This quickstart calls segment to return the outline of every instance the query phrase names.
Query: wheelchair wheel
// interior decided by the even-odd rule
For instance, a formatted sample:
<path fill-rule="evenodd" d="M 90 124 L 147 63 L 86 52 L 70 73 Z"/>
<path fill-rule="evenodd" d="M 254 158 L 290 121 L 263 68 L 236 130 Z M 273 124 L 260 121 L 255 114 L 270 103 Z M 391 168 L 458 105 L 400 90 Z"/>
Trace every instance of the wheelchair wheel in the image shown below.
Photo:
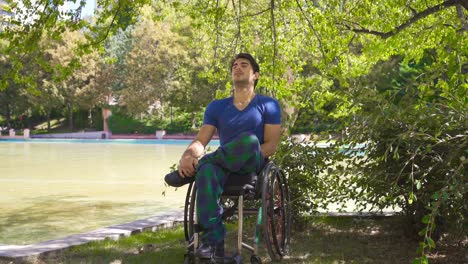
<path fill-rule="evenodd" d="M 260 257 L 256 255 L 252 255 L 250 259 L 250 263 L 253 264 L 262 264 L 261 258 Z"/>
<path fill-rule="evenodd" d="M 195 222 L 195 211 L 196 197 L 197 189 L 194 181 L 189 186 L 187 192 L 184 209 L 184 228 L 185 238 L 188 243 L 191 239 L 192 239 L 195 232 L 194 228 Z M 193 247 L 189 249 L 193 251 L 194 251 Z"/>
<path fill-rule="evenodd" d="M 194 182 L 189 185 L 187 192 L 184 209 L 184 228 L 185 238 L 187 242 L 191 240 L 195 232 L 195 221 L 197 188 Z M 233 216 L 238 206 L 237 201 L 230 198 L 225 197 L 221 197 L 219 201 L 224 210 L 223 215 L 223 221 Z"/>
<path fill-rule="evenodd" d="M 288 254 L 290 240 L 291 226 L 289 196 L 285 175 L 283 173 L 274 163 L 270 162 L 263 168 L 262 183 L 262 211 L 263 233 L 269 255 L 272 260 L 278 260 Z"/>

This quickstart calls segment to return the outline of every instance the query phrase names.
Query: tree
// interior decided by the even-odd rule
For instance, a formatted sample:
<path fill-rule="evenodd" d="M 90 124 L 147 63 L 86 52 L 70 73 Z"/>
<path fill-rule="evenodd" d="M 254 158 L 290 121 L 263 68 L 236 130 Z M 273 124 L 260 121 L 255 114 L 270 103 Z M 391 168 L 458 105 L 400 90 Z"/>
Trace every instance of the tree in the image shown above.
<path fill-rule="evenodd" d="M 62 41 L 53 41 L 45 50 L 51 60 L 47 62 L 53 73 L 53 78 L 47 85 L 53 89 L 57 89 L 63 104 L 67 107 L 69 126 L 70 130 L 73 130 L 73 115 L 74 107 L 79 107 L 89 111 L 105 101 L 105 97 L 108 93 L 108 87 L 97 85 L 96 80 L 97 69 L 96 69 L 99 59 L 96 52 L 78 56 L 76 50 L 79 44 L 85 37 L 78 32 L 65 32 L 62 37 Z M 73 74 L 67 72 L 72 68 L 74 69 Z"/>
<path fill-rule="evenodd" d="M 151 9 L 147 7 L 142 10 L 143 13 L 135 27 L 132 33 L 133 45 L 125 57 L 125 68 L 126 76 L 122 79 L 123 89 L 117 92 L 121 102 L 125 105 L 130 114 L 137 115 L 146 112 L 150 106 L 156 103 L 157 101 L 162 102 L 168 91 L 179 85 L 180 73 L 188 60 L 186 49 L 184 45 L 184 38 L 176 33 L 172 32 L 170 25 L 162 22 L 156 22 L 151 19 Z"/>
<path fill-rule="evenodd" d="M 30 105 L 28 101 L 28 97 L 31 93 L 32 89 L 28 89 L 27 83 L 17 81 L 17 80 L 7 79 L 2 81 L 3 90 L 0 90 L 0 114 L 4 116 L 7 128 L 23 128 L 23 121 L 23 117 L 27 118 L 26 114 Z M 0 42 L 0 72 L 2 75 L 10 71 L 13 66 L 9 60 L 9 56 L 5 51 L 5 44 Z M 22 58 L 24 62 L 32 60 L 32 56 L 26 56 Z M 17 123 L 14 123 L 15 119 Z"/>

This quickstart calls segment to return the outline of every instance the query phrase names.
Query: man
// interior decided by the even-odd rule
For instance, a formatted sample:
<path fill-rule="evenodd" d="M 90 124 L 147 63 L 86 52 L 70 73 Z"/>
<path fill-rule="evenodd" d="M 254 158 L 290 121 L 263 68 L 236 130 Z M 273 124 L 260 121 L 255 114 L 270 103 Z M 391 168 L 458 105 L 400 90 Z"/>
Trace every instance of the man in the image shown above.
<path fill-rule="evenodd" d="M 165 179 L 168 184 L 175 187 L 179 187 L 190 182 L 195 178 L 195 183 L 197 187 L 197 219 L 203 230 L 200 236 L 202 242 L 195 255 L 202 258 L 224 258 L 224 239 L 226 230 L 222 222 L 222 209 L 218 202 L 228 175 L 232 173 L 244 173 L 259 172 L 263 166 L 264 160 L 274 153 L 280 138 L 281 111 L 278 102 L 271 97 L 255 94 L 255 89 L 260 73 L 259 66 L 253 57 L 247 53 L 241 53 L 236 55 L 231 64 L 231 72 L 234 91 L 234 96 L 219 100 L 215 100 L 208 105 L 204 115 L 204 123 L 194 140 L 183 153 L 179 163 L 178 171 L 168 174 Z M 206 155 L 200 159 L 206 146 L 214 135 L 217 130 L 220 140 L 220 147 L 215 151 Z"/>

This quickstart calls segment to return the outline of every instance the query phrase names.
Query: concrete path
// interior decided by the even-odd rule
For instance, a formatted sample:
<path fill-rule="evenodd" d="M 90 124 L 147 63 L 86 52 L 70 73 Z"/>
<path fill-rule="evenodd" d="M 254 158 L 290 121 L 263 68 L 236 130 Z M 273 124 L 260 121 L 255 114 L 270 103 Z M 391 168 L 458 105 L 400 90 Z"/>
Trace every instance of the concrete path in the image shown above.
<path fill-rule="evenodd" d="M 183 211 L 173 211 L 157 215 L 144 219 L 128 223 L 111 226 L 85 233 L 77 234 L 54 240 L 47 241 L 29 245 L 8 245 L 0 244 L 0 259 L 8 259 L 12 260 L 53 253 L 69 248 L 69 247 L 106 239 L 111 239 L 116 240 L 122 237 L 127 237 L 133 234 L 139 233 L 143 231 L 154 231 L 166 228 L 170 228 L 183 221 Z"/>

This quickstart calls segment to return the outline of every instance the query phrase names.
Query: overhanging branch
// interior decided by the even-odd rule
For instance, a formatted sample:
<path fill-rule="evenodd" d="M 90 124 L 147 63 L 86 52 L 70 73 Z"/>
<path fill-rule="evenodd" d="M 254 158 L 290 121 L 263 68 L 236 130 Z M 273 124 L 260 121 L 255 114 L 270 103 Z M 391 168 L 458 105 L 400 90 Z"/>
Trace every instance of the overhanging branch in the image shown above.
<path fill-rule="evenodd" d="M 430 15 L 453 6 L 462 5 L 466 8 L 466 4 L 464 4 L 462 0 L 447 0 L 440 4 L 426 9 L 418 13 L 417 13 L 404 23 L 398 26 L 392 30 L 387 32 L 382 32 L 364 28 L 353 28 L 349 25 L 345 25 L 348 29 L 354 32 L 359 33 L 370 34 L 378 36 L 384 39 L 386 39 L 397 34 L 406 28 L 410 26 L 416 22 Z"/>

